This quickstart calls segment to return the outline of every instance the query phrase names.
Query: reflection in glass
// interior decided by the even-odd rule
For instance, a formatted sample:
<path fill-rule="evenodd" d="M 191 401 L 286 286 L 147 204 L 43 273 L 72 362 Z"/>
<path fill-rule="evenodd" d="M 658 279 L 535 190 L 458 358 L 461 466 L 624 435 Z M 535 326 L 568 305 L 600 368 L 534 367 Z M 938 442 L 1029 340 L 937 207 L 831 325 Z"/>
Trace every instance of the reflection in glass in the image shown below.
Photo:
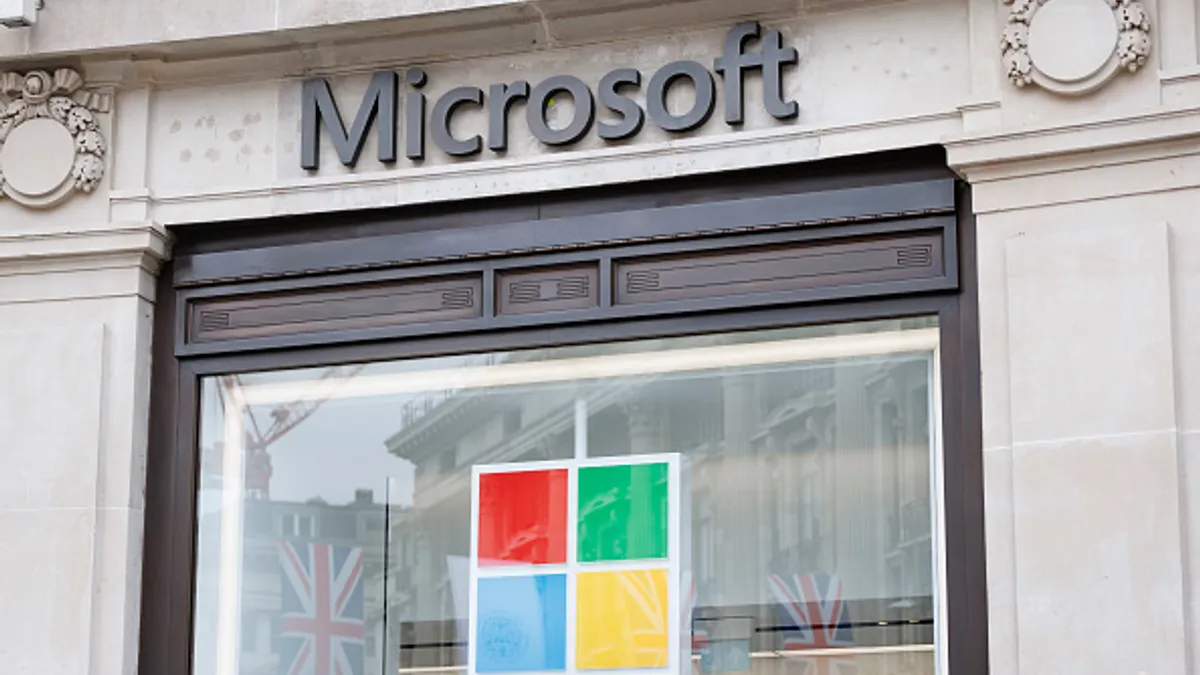
<path fill-rule="evenodd" d="M 667 516 L 668 484 L 668 469 L 666 464 L 655 464 L 593 467 L 581 469 L 579 473 L 578 500 L 578 561 L 587 562 L 666 558 L 668 545 Z"/>
<path fill-rule="evenodd" d="M 564 574 L 480 579 L 477 609 L 479 614 L 477 671 L 481 673 L 513 673 L 564 670 L 566 662 L 565 626 L 567 583 Z"/>
<path fill-rule="evenodd" d="M 668 586 L 667 571 L 663 569 L 585 572 L 578 576 L 578 598 L 576 626 L 580 626 L 577 647 L 577 667 L 581 670 L 604 670 L 638 668 L 660 668 L 668 664 Z"/>
<path fill-rule="evenodd" d="M 566 470 L 543 472 L 522 472 L 485 475 L 480 478 L 480 519 L 478 553 L 481 566 L 540 565 L 566 562 L 568 479 Z"/>
<path fill-rule="evenodd" d="M 197 673 L 349 675 L 464 671 L 468 639 L 471 466 L 677 452 L 689 460 L 691 566 L 685 601 L 696 673 L 923 675 L 934 673 L 936 586 L 933 411 L 936 330 L 928 319 L 642 341 L 211 378 L 203 381 L 194 659 Z M 662 557 L 665 490 L 651 465 L 580 476 L 575 544 L 581 562 Z M 480 557 L 496 565 L 558 563 L 572 544 L 560 537 L 568 497 L 565 485 L 548 478 L 522 483 L 518 473 L 480 492 L 495 505 L 478 538 Z M 626 614 L 610 580 L 596 578 L 578 612 L 621 613 L 629 626 L 653 616 Z M 501 589 L 491 597 L 525 597 L 530 622 L 562 598 L 553 574 L 535 588 Z M 598 663 L 640 663 L 637 649 L 599 634 L 587 651 Z M 545 648 L 531 669 L 558 664 L 558 648 Z M 507 655 L 502 630 L 489 638 L 496 659 Z"/>

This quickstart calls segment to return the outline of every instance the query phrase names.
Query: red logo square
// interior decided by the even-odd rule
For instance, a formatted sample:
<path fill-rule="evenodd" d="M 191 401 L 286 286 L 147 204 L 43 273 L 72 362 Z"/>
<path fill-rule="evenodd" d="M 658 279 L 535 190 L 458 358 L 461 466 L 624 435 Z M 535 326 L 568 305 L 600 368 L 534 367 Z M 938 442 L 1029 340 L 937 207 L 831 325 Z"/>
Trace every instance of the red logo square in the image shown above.
<path fill-rule="evenodd" d="M 484 474 L 480 476 L 479 497 L 478 560 L 480 567 L 527 564 L 560 564 L 566 562 L 567 538 L 568 472 L 564 469 Z"/>

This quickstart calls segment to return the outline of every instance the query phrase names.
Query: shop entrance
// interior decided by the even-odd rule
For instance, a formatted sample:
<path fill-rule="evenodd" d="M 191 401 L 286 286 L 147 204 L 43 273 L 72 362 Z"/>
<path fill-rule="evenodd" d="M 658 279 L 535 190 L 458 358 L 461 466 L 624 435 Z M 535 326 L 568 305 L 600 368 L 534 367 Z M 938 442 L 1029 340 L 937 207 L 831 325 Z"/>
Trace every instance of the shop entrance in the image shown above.
<path fill-rule="evenodd" d="M 289 228 L 272 223 L 251 237 L 221 225 L 185 241 L 162 289 L 179 311 L 159 319 L 171 352 L 156 372 L 156 432 L 147 547 L 164 566 L 147 572 L 146 614 L 161 617 L 163 645 L 143 647 L 147 663 L 181 663 L 194 673 L 397 673 L 860 673 L 969 673 L 987 655 L 965 621 L 982 607 L 978 489 L 977 375 L 970 352 L 973 319 L 961 251 L 971 234 L 956 181 L 923 168 L 889 172 L 891 180 L 847 169 L 852 186 L 822 176 L 730 177 L 747 190 L 651 189 L 624 198 L 546 199 L 532 212 L 520 205 L 421 217 L 366 215 L 350 236 L 321 241 L 336 222 Z"/>

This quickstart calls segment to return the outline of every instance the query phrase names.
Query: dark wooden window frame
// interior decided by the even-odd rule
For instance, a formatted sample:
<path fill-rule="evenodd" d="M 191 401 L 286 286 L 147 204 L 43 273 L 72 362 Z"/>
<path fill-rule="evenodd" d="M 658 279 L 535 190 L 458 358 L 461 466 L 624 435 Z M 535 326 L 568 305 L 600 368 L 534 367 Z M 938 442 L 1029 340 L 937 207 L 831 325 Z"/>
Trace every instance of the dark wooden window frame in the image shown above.
<path fill-rule="evenodd" d="M 189 675 L 191 667 L 199 381 L 207 375 L 654 337 L 935 315 L 941 332 L 946 570 L 947 654 L 952 675 L 987 675 L 988 659 L 975 237 L 969 188 L 946 170 L 941 149 L 926 149 L 787 167 L 456 204 L 179 228 L 175 259 L 166 265 L 159 282 L 154 337 L 139 665 L 140 675 Z"/>

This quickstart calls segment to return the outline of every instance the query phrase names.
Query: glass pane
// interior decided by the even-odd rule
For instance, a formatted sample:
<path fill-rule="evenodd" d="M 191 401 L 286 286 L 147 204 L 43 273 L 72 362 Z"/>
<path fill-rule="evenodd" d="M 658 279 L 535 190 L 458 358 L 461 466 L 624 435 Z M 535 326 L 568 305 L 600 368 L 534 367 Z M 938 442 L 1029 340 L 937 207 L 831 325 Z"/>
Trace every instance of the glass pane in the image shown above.
<path fill-rule="evenodd" d="M 324 675 L 485 672 L 751 672 L 764 675 L 929 674 L 935 672 L 936 559 L 935 436 L 932 432 L 937 330 L 931 319 L 709 335 L 216 377 L 203 380 L 195 644 L 196 672 L 223 675 L 273 673 Z"/>

